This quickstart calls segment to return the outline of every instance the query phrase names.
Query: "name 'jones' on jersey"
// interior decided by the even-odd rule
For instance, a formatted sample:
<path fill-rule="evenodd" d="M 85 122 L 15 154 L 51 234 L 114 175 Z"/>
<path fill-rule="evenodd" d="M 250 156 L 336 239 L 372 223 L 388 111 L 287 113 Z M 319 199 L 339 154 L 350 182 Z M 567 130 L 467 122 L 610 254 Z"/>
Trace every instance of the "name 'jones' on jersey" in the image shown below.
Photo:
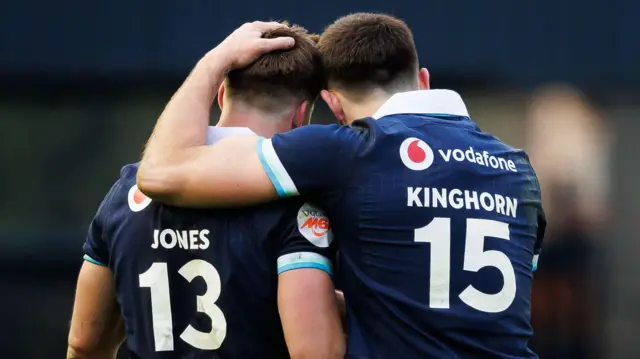
<path fill-rule="evenodd" d="M 163 229 L 164 230 L 154 229 L 153 234 L 153 242 L 151 245 L 151 249 L 156 249 L 160 246 L 166 249 L 174 249 L 176 246 L 181 249 L 198 250 L 206 250 L 209 246 L 210 242 L 209 237 L 210 231 L 207 229 L 197 230 L 199 229 L 185 230 Z"/>

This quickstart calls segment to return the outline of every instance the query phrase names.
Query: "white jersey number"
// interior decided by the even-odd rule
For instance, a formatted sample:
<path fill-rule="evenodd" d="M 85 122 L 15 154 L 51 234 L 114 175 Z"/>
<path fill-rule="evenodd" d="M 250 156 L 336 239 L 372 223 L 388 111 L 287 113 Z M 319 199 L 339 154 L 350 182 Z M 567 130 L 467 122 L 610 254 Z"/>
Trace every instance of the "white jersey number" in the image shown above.
<path fill-rule="evenodd" d="M 490 250 L 484 251 L 484 242 L 486 237 L 509 240 L 509 227 L 507 223 L 491 220 L 469 218 L 466 224 L 466 237 L 463 270 L 472 272 L 476 272 L 485 267 L 494 267 L 499 270 L 503 278 L 503 287 L 498 293 L 488 294 L 480 291 L 470 285 L 459 295 L 460 299 L 469 306 L 482 312 L 497 313 L 504 311 L 513 303 L 516 293 L 516 280 L 513 265 L 505 254 L 496 250 Z M 427 242 L 431 244 L 430 273 L 430 299 L 429 304 L 431 308 L 449 309 L 450 279 L 451 218 L 437 217 L 425 227 L 419 228 L 414 231 L 414 241 L 419 242 Z"/>
<path fill-rule="evenodd" d="M 202 332 L 197 330 L 190 325 L 181 333 L 180 338 L 193 347 L 204 350 L 214 350 L 219 348 L 226 336 L 227 323 L 223 313 L 215 304 L 221 292 L 221 284 L 220 277 L 214 266 L 205 261 L 197 259 L 189 262 L 179 269 L 178 273 L 190 282 L 197 277 L 202 277 L 206 284 L 206 292 L 202 295 L 197 297 L 197 310 L 208 316 L 212 323 L 212 330 L 208 332 Z M 174 351 L 174 345 L 172 318 L 167 263 L 156 262 L 145 272 L 139 275 L 140 287 L 150 288 L 151 296 L 152 321 L 155 346 L 155 351 Z"/>

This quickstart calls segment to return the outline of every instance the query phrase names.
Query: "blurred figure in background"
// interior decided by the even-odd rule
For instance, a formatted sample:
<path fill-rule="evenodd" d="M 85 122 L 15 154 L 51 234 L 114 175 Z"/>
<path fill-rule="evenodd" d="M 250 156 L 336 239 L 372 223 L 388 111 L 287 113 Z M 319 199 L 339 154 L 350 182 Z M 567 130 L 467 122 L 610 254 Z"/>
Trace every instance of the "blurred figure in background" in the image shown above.
<path fill-rule="evenodd" d="M 532 97 L 527 123 L 528 149 L 532 161 L 535 165 L 543 190 L 543 196 L 550 220 L 540 268 L 536 276 L 533 304 L 532 321 L 536 329 L 533 344 L 542 358 L 600 358 L 602 349 L 602 299 L 600 293 L 603 276 L 601 269 L 602 259 L 599 255 L 600 238 L 608 217 L 607 201 L 609 182 L 608 175 L 609 133 L 599 115 L 580 93 L 568 86 L 555 85 L 541 88 Z"/>

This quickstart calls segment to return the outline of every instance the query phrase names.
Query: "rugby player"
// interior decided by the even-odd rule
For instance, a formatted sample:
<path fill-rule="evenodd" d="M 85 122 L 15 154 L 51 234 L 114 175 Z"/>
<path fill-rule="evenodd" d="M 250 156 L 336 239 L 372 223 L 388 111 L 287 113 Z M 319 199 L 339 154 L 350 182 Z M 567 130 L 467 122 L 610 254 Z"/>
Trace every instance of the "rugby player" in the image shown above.
<path fill-rule="evenodd" d="M 235 359 L 242 358 L 279 359 L 290 358 L 344 358 L 344 338 L 331 277 L 332 237 L 326 215 L 297 198 L 244 209 L 230 210 L 190 210 L 162 205 L 144 196 L 136 187 L 137 163 L 123 168 L 119 179 L 107 194 L 91 224 L 84 248 L 85 260 L 80 273 L 69 339 L 68 358 L 113 359 L 126 334 L 126 342 L 132 358 L 204 358 Z M 233 34 L 231 46 L 245 58 L 235 56 L 234 66 L 241 67 L 258 58 L 256 62 L 245 68 L 229 72 L 227 79 L 219 88 L 218 101 L 222 112 L 219 124 L 201 137 L 213 142 L 227 137 L 252 133 L 267 137 L 299 126 L 309 119 L 312 106 L 325 82 L 319 51 L 310 36 L 300 27 L 287 27 L 272 23 L 251 23 L 243 26 Z M 191 101 L 188 95 L 179 93 L 175 98 Z M 197 80 L 202 74 L 194 71 L 191 78 Z M 200 103 L 192 101 L 195 110 Z"/>
<path fill-rule="evenodd" d="M 527 345 L 532 335 L 530 313 L 533 273 L 546 225 L 538 181 L 525 152 L 508 146 L 492 135 L 484 132 L 473 122 L 461 97 L 451 90 L 429 90 L 429 71 L 420 68 L 411 31 L 403 21 L 386 15 L 360 13 L 342 17 L 326 29 L 319 41 L 329 85 L 321 95 L 338 119 L 350 125 L 307 126 L 267 139 L 256 135 L 230 138 L 205 148 L 201 138 L 207 126 L 207 112 L 194 117 L 186 101 L 175 100 L 161 116 L 142 161 L 137 182 L 143 192 L 152 197 L 180 206 L 237 206 L 300 195 L 325 209 L 340 245 L 340 273 L 347 307 L 348 358 L 537 358 Z M 180 90 L 206 102 L 211 100 L 197 88 L 186 83 Z M 223 73 L 211 71 L 207 77 L 208 86 L 217 87 Z M 217 67 L 223 69 L 231 65 L 228 58 L 216 58 Z"/>

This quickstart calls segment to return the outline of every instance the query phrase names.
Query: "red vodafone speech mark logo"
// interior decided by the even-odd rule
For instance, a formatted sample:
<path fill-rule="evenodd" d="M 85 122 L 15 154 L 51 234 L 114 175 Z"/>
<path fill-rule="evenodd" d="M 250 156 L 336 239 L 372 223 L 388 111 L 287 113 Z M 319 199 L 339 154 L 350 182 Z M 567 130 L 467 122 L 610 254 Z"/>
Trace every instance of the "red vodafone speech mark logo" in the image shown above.
<path fill-rule="evenodd" d="M 134 190 L 133 201 L 137 204 L 142 204 L 148 197 L 142 193 L 139 189 Z"/>
<path fill-rule="evenodd" d="M 434 158 L 433 150 L 428 146 L 426 142 L 414 137 L 410 137 L 403 141 L 400 147 L 400 156 L 403 163 L 406 167 L 412 170 L 419 171 L 427 169 L 433 164 Z"/>
<path fill-rule="evenodd" d="M 134 212 L 138 212 L 144 209 L 151 203 L 151 199 L 145 195 L 140 191 L 136 185 L 132 186 L 128 193 L 128 202 L 130 209 Z"/>
<path fill-rule="evenodd" d="M 427 156 L 425 152 L 420 146 L 421 141 L 419 140 L 414 140 L 410 142 L 410 143 L 407 150 L 408 158 L 414 163 L 421 163 L 425 161 Z"/>

